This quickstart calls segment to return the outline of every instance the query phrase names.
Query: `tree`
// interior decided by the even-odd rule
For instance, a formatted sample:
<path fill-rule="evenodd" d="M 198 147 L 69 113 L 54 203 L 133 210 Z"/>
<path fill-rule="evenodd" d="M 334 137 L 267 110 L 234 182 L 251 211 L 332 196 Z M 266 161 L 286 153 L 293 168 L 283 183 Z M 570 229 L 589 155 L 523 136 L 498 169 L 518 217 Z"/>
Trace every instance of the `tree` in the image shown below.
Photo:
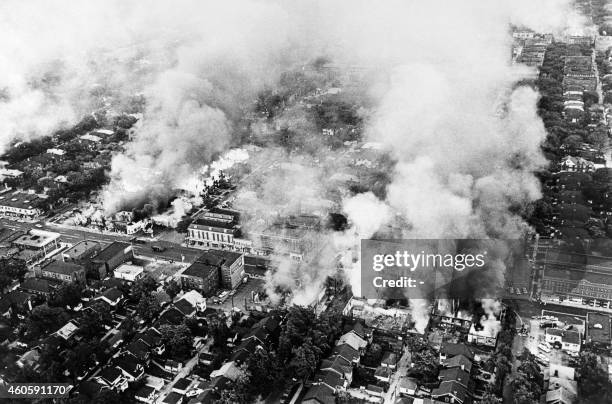
<path fill-rule="evenodd" d="M 150 321 L 154 317 L 160 312 L 162 308 L 160 303 L 156 297 L 150 294 L 142 294 L 136 309 L 137 314 L 146 321 Z"/>
<path fill-rule="evenodd" d="M 80 284 L 74 283 L 63 283 L 57 290 L 49 299 L 49 306 L 64 307 L 68 306 L 73 307 L 79 304 L 82 294 L 82 288 Z"/>
<path fill-rule="evenodd" d="M 412 360 L 413 364 L 412 372 L 421 376 L 426 383 L 437 381 L 439 360 L 437 353 L 430 347 L 428 346 L 420 351 L 413 352 Z"/>
<path fill-rule="evenodd" d="M 64 309 L 57 307 L 50 307 L 47 305 L 40 305 L 33 309 L 26 323 L 26 334 L 28 339 L 32 340 L 48 334 L 55 331 L 64 325 L 69 320 L 69 316 Z"/>
<path fill-rule="evenodd" d="M 190 329 L 184 323 L 176 326 L 170 325 L 165 325 L 160 327 L 160 331 L 162 335 L 162 340 L 169 352 L 176 357 L 182 359 L 189 357 L 193 344 L 194 339 Z"/>
<path fill-rule="evenodd" d="M 612 384 L 608 378 L 607 371 L 603 369 L 599 363 L 596 355 L 588 352 L 582 352 L 579 358 L 578 375 L 577 379 L 578 383 L 578 395 L 580 403 L 607 403 L 612 402 Z"/>
<path fill-rule="evenodd" d="M 139 300 L 144 295 L 151 294 L 152 291 L 156 290 L 157 286 L 157 282 L 150 275 L 146 275 L 146 276 L 138 280 L 133 284 L 132 289 L 132 298 L 135 300 Z"/>
<path fill-rule="evenodd" d="M 310 377 L 314 372 L 316 370 L 320 354 L 320 350 L 311 344 L 310 341 L 307 341 L 295 350 L 294 356 L 289 365 L 288 369 L 289 375 L 303 381 Z"/>
<path fill-rule="evenodd" d="M 6 258 L 2 258 L 0 261 L 0 292 L 10 285 L 16 280 L 23 281 L 24 277 L 27 272 L 27 266 L 24 260 L 18 259 Z"/>
<path fill-rule="evenodd" d="M 95 302 L 89 309 L 84 311 L 80 319 L 79 333 L 87 339 L 94 338 L 104 330 L 104 325 L 108 325 L 112 323 L 112 314 L 108 305 L 101 302 Z"/>
<path fill-rule="evenodd" d="M 171 299 L 174 299 L 182 289 L 176 280 L 172 279 L 166 285 L 164 289 L 166 293 L 170 296 Z"/>

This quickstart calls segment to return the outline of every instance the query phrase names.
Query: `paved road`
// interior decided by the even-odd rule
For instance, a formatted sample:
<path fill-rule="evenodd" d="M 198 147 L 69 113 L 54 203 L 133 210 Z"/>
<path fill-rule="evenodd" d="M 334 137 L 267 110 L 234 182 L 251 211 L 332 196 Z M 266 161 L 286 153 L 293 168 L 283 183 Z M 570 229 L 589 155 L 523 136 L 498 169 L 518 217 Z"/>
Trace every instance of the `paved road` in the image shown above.
<path fill-rule="evenodd" d="M 97 241 L 103 244 L 108 244 L 115 241 L 128 242 L 134 237 L 122 234 L 113 234 L 98 232 L 92 229 L 78 229 L 71 227 L 66 227 L 52 223 L 34 222 L 21 222 L 0 218 L 0 225 L 15 230 L 20 230 L 26 232 L 35 228 L 60 233 L 61 235 L 61 241 L 73 244 L 86 239 Z M 193 262 L 202 252 L 202 250 L 184 246 L 166 241 L 152 241 L 145 244 L 133 244 L 136 255 L 170 261 L 170 260 L 178 262 Z M 154 252 L 151 248 L 152 245 L 161 245 L 166 249 L 162 252 Z"/>

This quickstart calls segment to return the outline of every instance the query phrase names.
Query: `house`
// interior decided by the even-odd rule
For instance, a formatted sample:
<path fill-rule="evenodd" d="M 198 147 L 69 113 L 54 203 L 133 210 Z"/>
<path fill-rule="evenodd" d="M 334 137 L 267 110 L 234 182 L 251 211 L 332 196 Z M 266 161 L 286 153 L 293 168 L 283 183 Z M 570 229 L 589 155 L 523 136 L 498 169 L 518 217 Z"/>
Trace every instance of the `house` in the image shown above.
<path fill-rule="evenodd" d="M 127 345 L 124 352 L 129 354 L 133 356 L 137 360 L 148 365 L 150 358 L 150 353 L 149 346 L 139 339 L 139 340 L 134 341 Z"/>
<path fill-rule="evenodd" d="M 392 370 L 387 367 L 379 366 L 376 370 L 374 375 L 377 380 L 388 383 L 393 372 Z"/>
<path fill-rule="evenodd" d="M 181 362 L 169 359 L 164 362 L 164 370 L 167 370 L 166 371 L 174 374 L 179 372 L 182 369 L 183 365 Z"/>
<path fill-rule="evenodd" d="M 94 299 L 104 301 L 112 307 L 117 307 L 123 298 L 123 294 L 118 288 L 114 287 L 115 288 L 108 289 L 101 294 L 95 297 Z"/>
<path fill-rule="evenodd" d="M 337 345 L 347 344 L 352 348 L 358 351 L 364 349 L 368 344 L 368 342 L 357 334 L 354 330 L 352 330 L 345 334 L 340 337 L 336 344 Z"/>
<path fill-rule="evenodd" d="M 559 342 L 561 343 L 561 349 L 572 352 L 579 352 L 581 347 L 581 336 L 579 332 L 570 330 L 564 330 L 556 328 L 546 328 L 545 338 L 546 342 L 552 343 Z"/>
<path fill-rule="evenodd" d="M 183 400 L 183 396 L 175 392 L 171 392 L 166 396 L 162 402 L 164 404 L 182 404 Z"/>
<path fill-rule="evenodd" d="M 187 317 L 191 317 L 196 313 L 196 309 L 195 305 L 194 305 L 186 299 L 182 298 L 173 304 L 174 307 L 185 316 Z"/>
<path fill-rule="evenodd" d="M 455 381 L 445 381 L 440 384 L 440 386 L 432 390 L 431 395 L 432 398 L 440 401 L 460 404 L 464 404 L 469 398 L 468 392 L 466 388 L 461 384 Z"/>
<path fill-rule="evenodd" d="M 360 360 L 360 355 L 359 351 L 353 348 L 347 344 L 342 344 L 334 347 L 332 351 L 332 356 L 338 356 L 344 358 L 345 360 L 354 364 L 359 364 Z"/>
<path fill-rule="evenodd" d="M 107 386 L 111 389 L 119 391 L 125 391 L 128 387 L 128 383 L 127 379 L 123 376 L 122 371 L 116 367 L 111 366 L 103 369 L 95 379 L 99 383 Z"/>
<path fill-rule="evenodd" d="M 416 379 L 408 377 L 402 377 L 399 381 L 399 390 L 401 395 L 407 395 L 411 396 L 415 395 L 418 388 L 418 384 L 416 380 Z"/>
<path fill-rule="evenodd" d="M 229 379 L 233 381 L 237 380 L 242 374 L 242 371 L 238 365 L 235 362 L 231 361 L 225 363 L 218 369 L 211 372 L 210 377 L 213 378 L 222 376 Z"/>
<path fill-rule="evenodd" d="M 187 292 L 182 295 L 181 300 L 185 300 L 189 303 L 196 308 L 196 312 L 204 312 L 206 309 L 206 300 L 201 294 L 194 290 L 192 290 Z"/>
<path fill-rule="evenodd" d="M 324 384 L 317 384 L 310 387 L 304 396 L 302 400 L 302 404 L 335 404 L 334 390 L 328 386 Z"/>
<path fill-rule="evenodd" d="M 381 366 L 394 370 L 398 361 L 397 355 L 393 352 L 385 351 L 382 358 L 381 362 Z"/>
<path fill-rule="evenodd" d="M 216 357 L 216 356 L 211 353 L 207 352 L 203 352 L 199 354 L 199 362 L 204 365 L 207 366 L 211 364 L 213 364 L 212 363 Z"/>
<path fill-rule="evenodd" d="M 165 346 L 161 340 L 161 336 L 154 328 L 150 328 L 146 331 L 142 332 L 139 336 L 137 340 L 142 342 L 147 345 L 150 350 L 157 355 L 162 355 L 165 351 Z"/>
<path fill-rule="evenodd" d="M 143 402 L 147 404 L 151 404 L 155 401 L 156 395 L 156 390 L 152 387 L 146 385 L 142 387 L 135 393 L 135 394 L 134 398 L 138 401 Z"/>
<path fill-rule="evenodd" d="M 453 381 L 467 388 L 469 384 L 470 380 L 470 374 L 463 370 L 459 368 L 452 368 L 450 369 L 442 369 L 439 373 L 438 377 L 442 383 L 446 382 Z"/>
<path fill-rule="evenodd" d="M 320 368 L 323 371 L 328 370 L 332 371 L 336 373 L 348 381 L 349 385 L 352 381 L 353 373 L 352 363 L 341 357 L 335 356 L 322 361 Z"/>
<path fill-rule="evenodd" d="M 382 398 L 385 392 L 383 388 L 372 384 L 368 384 L 365 389 L 365 392 L 371 396 L 380 397 Z"/>
<path fill-rule="evenodd" d="M 446 359 L 441 362 L 441 365 L 446 368 L 459 368 L 467 372 L 467 373 L 471 373 L 472 365 L 473 367 L 473 362 L 463 355 L 460 354 L 447 359 Z"/>
<path fill-rule="evenodd" d="M 471 361 L 475 360 L 474 359 L 474 352 L 470 348 L 463 344 L 459 343 L 454 343 L 444 342 L 440 349 L 440 362 L 458 355 L 462 355 Z"/>
<path fill-rule="evenodd" d="M 322 383 L 333 389 L 335 393 L 339 389 L 345 389 L 349 385 L 346 379 L 345 380 L 342 376 L 331 370 L 323 370 L 318 372 L 314 377 L 314 381 L 318 383 Z"/>
<path fill-rule="evenodd" d="M 545 400 L 546 404 L 573 404 L 577 400 L 577 395 L 572 393 L 568 390 L 564 388 L 558 388 L 560 389 L 551 390 L 547 391 L 545 395 Z"/>
<path fill-rule="evenodd" d="M 172 387 L 172 391 L 179 393 L 177 394 L 185 395 L 189 389 L 190 385 L 192 384 L 192 380 L 185 377 L 182 378 L 176 381 Z"/>
<path fill-rule="evenodd" d="M 69 340 L 76 333 L 78 329 L 78 325 L 74 322 L 77 320 L 72 320 L 67 323 L 56 332 L 56 336 L 57 335 L 65 340 Z"/>
<path fill-rule="evenodd" d="M 267 342 L 269 336 L 269 332 L 263 328 L 255 327 L 250 330 L 249 333 L 247 333 L 243 339 L 243 341 L 247 341 L 251 339 L 253 339 L 259 343 L 259 344 L 263 344 Z"/>
<path fill-rule="evenodd" d="M 26 313 L 32 310 L 33 306 L 32 307 L 33 296 L 32 294 L 16 290 L 0 296 L 0 313 L 3 317 L 8 318 L 15 312 L 19 318 L 23 319 Z"/>
<path fill-rule="evenodd" d="M 50 263 L 40 269 L 40 275 L 44 278 L 62 281 L 63 282 L 73 282 L 83 284 L 85 283 L 85 268 L 78 264 L 60 261 L 51 261 Z"/>
<path fill-rule="evenodd" d="M 130 355 L 125 355 L 116 360 L 115 366 L 120 369 L 125 378 L 130 382 L 133 382 L 139 380 L 143 377 L 144 373 L 144 369 L 142 365 L 137 362 L 136 358 Z"/>

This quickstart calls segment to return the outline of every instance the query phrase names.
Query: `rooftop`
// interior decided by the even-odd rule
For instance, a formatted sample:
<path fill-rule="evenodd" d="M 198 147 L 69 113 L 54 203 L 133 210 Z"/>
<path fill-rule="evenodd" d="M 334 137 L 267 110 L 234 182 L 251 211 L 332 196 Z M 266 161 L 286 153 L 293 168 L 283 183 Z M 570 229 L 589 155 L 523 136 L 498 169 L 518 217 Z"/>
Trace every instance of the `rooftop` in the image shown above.
<path fill-rule="evenodd" d="M 144 268 L 141 266 L 129 264 L 122 264 L 122 265 L 115 269 L 114 272 L 117 273 L 129 275 L 137 275 L 143 272 Z"/>
<path fill-rule="evenodd" d="M 60 234 L 58 233 L 50 232 L 36 229 L 32 229 L 29 233 L 21 236 L 14 241 L 15 244 L 27 247 L 40 248 L 60 238 Z"/>
<path fill-rule="evenodd" d="M 76 272 L 85 269 L 81 265 L 73 263 L 60 261 L 52 261 L 41 269 L 44 271 L 65 275 L 70 275 Z"/>
<path fill-rule="evenodd" d="M 85 253 L 95 248 L 100 246 L 100 243 L 90 240 L 84 240 L 79 242 L 71 247 L 69 249 L 65 250 L 63 254 L 68 256 L 75 257 L 80 257 Z"/>
<path fill-rule="evenodd" d="M 580 337 L 580 333 L 576 331 L 557 329 L 559 328 L 546 328 L 546 335 L 560 336 L 564 342 L 575 344 L 579 344 L 581 339 Z"/>
<path fill-rule="evenodd" d="M 105 248 L 98 254 L 94 258 L 95 261 L 100 261 L 104 262 L 109 260 L 119 254 L 127 254 L 132 247 L 131 244 L 124 242 L 113 242 Z"/>

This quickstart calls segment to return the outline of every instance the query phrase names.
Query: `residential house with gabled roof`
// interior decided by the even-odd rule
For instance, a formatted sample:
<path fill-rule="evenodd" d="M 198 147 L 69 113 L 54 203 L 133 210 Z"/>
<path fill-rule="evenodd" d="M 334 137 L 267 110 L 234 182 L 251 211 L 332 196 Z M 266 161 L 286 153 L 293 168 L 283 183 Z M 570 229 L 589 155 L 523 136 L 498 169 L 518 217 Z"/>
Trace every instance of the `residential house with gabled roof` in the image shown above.
<path fill-rule="evenodd" d="M 441 347 L 440 352 L 440 360 L 441 362 L 447 359 L 458 355 L 462 355 L 471 361 L 473 361 L 474 357 L 474 352 L 468 347 L 464 344 L 460 343 L 454 343 L 444 342 Z"/>
<path fill-rule="evenodd" d="M 445 402 L 450 402 L 460 404 L 467 404 L 471 402 L 471 399 L 469 395 L 466 387 L 459 383 L 455 381 L 445 381 L 440 384 L 440 386 L 432 390 L 431 397 L 434 399 Z"/>
<path fill-rule="evenodd" d="M 100 294 L 93 299 L 97 300 L 101 300 L 105 302 L 114 308 L 118 306 L 123 299 L 123 294 L 118 288 L 114 287 L 115 288 L 108 289 Z"/>
<path fill-rule="evenodd" d="M 352 363 L 341 357 L 337 356 L 323 360 L 320 368 L 322 371 L 326 370 L 330 370 L 336 373 L 348 381 L 349 385 L 352 381 L 353 373 Z"/>
<path fill-rule="evenodd" d="M 381 360 L 381 366 L 386 367 L 390 369 L 395 369 L 398 361 L 397 355 L 393 352 L 387 351 L 385 351 Z"/>
<path fill-rule="evenodd" d="M 153 387 L 146 385 L 144 386 L 143 386 L 135 393 L 134 398 L 138 401 L 148 404 L 152 404 L 155 400 L 156 396 L 156 391 Z"/>
<path fill-rule="evenodd" d="M 165 346 L 161 338 L 161 334 L 154 329 L 150 328 L 138 335 L 138 340 L 141 341 L 147 345 L 151 351 L 158 355 L 162 355 L 165 351 Z"/>
<path fill-rule="evenodd" d="M 190 303 L 187 299 L 181 299 L 174 303 L 173 304 L 174 308 L 180 312 L 185 316 L 187 317 L 191 317 L 195 315 L 196 311 L 196 307 Z"/>
<path fill-rule="evenodd" d="M 123 375 L 121 370 L 114 366 L 108 366 L 101 371 L 95 378 L 95 380 L 102 384 L 107 386 L 111 389 L 119 391 L 125 391 L 128 387 L 128 381 Z"/>
<path fill-rule="evenodd" d="M 354 364 L 359 364 L 360 360 L 360 352 L 347 344 L 342 344 L 334 347 L 332 351 L 332 356 L 338 356 L 344 358 L 345 360 Z"/>
<path fill-rule="evenodd" d="M 459 368 L 453 368 L 449 369 L 444 369 L 440 370 L 438 377 L 441 381 L 441 382 L 454 381 L 458 383 L 467 388 L 469 387 L 470 378 L 470 374 L 463 370 Z"/>
<path fill-rule="evenodd" d="M 359 351 L 365 348 L 369 344 L 365 339 L 361 338 L 358 334 L 351 330 L 340 337 L 336 344 L 337 345 L 346 344 L 350 346 L 354 349 Z"/>
<path fill-rule="evenodd" d="M 322 383 L 326 385 L 331 388 L 335 392 L 339 389 L 345 389 L 349 384 L 347 380 L 339 374 L 334 371 L 330 370 L 320 370 L 314 377 L 314 383 Z"/>
<path fill-rule="evenodd" d="M 139 339 L 139 340 L 134 341 L 127 345 L 124 352 L 125 352 L 131 355 L 137 360 L 147 365 L 149 364 L 150 358 L 150 351 L 149 346 Z"/>
<path fill-rule="evenodd" d="M 334 390 L 328 386 L 324 384 L 317 384 L 310 387 L 304 396 L 302 400 L 302 404 L 335 404 Z"/>
<path fill-rule="evenodd" d="M 471 373 L 473 362 L 463 355 L 460 354 L 447 359 L 446 359 L 441 362 L 441 365 L 446 368 L 459 368 L 467 372 L 467 373 Z"/>
<path fill-rule="evenodd" d="M 115 366 L 120 369 L 125 378 L 130 382 L 133 382 L 139 380 L 143 377 L 144 373 L 144 367 L 138 362 L 134 356 L 130 355 L 123 355 L 115 361 Z"/>

